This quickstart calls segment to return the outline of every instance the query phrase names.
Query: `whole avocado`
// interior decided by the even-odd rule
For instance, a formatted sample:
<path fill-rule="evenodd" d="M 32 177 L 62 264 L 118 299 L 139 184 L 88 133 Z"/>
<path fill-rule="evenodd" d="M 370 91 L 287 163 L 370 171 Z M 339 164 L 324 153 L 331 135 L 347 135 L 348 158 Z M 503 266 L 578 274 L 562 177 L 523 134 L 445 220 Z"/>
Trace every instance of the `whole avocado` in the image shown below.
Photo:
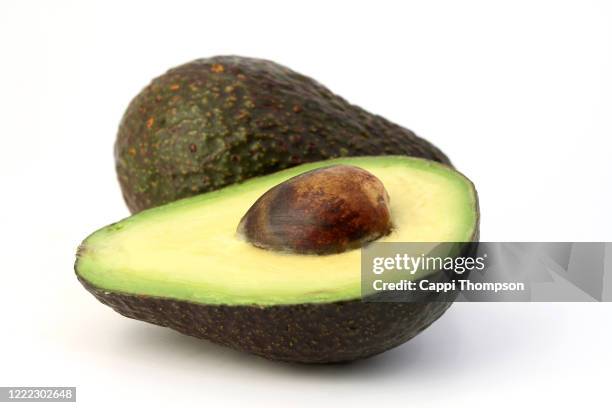
<path fill-rule="evenodd" d="M 193 61 L 172 69 L 154 80 L 131 101 L 121 121 L 115 147 L 116 168 L 123 195 L 129 209 L 134 213 L 182 198 L 206 192 L 303 163 L 344 156 L 407 155 L 438 161 L 450 165 L 448 158 L 437 148 L 409 130 L 351 104 L 312 79 L 271 61 L 235 56 L 219 56 Z"/>

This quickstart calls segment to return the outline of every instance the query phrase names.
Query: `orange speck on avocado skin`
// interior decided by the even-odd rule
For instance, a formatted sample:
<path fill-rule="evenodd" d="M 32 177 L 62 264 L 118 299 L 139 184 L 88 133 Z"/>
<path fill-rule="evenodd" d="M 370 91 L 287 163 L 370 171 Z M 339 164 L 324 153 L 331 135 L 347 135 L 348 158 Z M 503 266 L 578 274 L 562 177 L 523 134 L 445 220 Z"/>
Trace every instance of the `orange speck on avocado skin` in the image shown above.
<path fill-rule="evenodd" d="M 146 125 L 147 129 L 151 129 L 152 125 L 153 126 L 155 119 L 154 117 L 151 117 L 146 121 Z"/>
<path fill-rule="evenodd" d="M 224 72 L 224 66 L 221 64 L 220 64 L 214 63 L 216 64 L 212 64 L 211 69 L 212 72 L 216 73 L 220 73 Z"/>
<path fill-rule="evenodd" d="M 180 85 L 178 84 L 173 84 L 169 86 L 169 89 L 173 91 L 175 91 L 179 89 L 180 89 Z"/>
<path fill-rule="evenodd" d="M 136 155 L 136 149 L 134 147 L 130 147 L 128 150 L 128 154 L 133 157 Z"/>

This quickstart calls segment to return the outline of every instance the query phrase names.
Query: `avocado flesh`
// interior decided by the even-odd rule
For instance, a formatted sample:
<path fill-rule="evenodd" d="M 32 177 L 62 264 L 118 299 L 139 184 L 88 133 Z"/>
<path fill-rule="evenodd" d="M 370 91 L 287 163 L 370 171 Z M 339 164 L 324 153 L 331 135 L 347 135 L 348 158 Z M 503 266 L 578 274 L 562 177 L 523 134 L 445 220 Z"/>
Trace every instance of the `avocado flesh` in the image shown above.
<path fill-rule="evenodd" d="M 316 81 L 272 61 L 234 56 L 220 56 L 193 61 L 174 68 L 154 80 L 131 101 L 121 121 L 115 146 L 116 169 L 125 201 L 133 213 L 182 198 L 207 192 L 304 163 L 349 156 L 408 155 L 450 164 L 448 158 L 436 147 L 407 129 L 349 103 Z"/>
<path fill-rule="evenodd" d="M 102 291 L 184 301 L 197 304 L 232 306 L 267 306 L 316 304 L 355 300 L 361 297 L 360 250 L 325 256 L 288 254 L 257 248 L 236 236 L 236 227 L 246 211 L 268 189 L 303 172 L 333 164 L 345 164 L 360 167 L 372 173 L 382 181 L 390 196 L 393 231 L 377 242 L 468 242 L 477 235 L 478 221 L 476 193 L 470 181 L 450 168 L 435 162 L 400 156 L 383 156 L 338 159 L 303 165 L 216 191 L 148 210 L 97 231 L 85 240 L 79 249 L 76 271 L 80 279 L 92 287 Z"/>

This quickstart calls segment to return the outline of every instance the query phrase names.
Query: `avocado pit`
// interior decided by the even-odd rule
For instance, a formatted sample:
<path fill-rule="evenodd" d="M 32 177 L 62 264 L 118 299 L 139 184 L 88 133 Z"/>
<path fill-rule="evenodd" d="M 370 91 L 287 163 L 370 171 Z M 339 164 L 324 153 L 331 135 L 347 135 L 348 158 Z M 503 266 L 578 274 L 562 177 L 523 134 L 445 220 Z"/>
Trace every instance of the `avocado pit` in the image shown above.
<path fill-rule="evenodd" d="M 346 165 L 336 165 L 309 171 L 285 181 L 264 193 L 249 209 L 242 218 L 237 228 L 238 234 L 257 247 L 270 250 L 319 255 L 338 253 L 357 248 L 390 233 L 392 228 L 389 204 L 389 196 L 382 182 L 371 173 L 358 167 Z"/>

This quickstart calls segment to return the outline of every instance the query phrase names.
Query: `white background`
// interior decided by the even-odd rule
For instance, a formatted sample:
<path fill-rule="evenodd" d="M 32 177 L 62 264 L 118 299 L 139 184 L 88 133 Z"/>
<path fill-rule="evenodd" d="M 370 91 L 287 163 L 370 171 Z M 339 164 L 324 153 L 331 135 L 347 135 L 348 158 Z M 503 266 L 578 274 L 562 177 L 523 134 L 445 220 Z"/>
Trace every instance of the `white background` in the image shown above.
<path fill-rule="evenodd" d="M 229 53 L 272 59 L 313 77 L 356 104 L 406 126 L 440 146 L 475 183 L 481 196 L 482 240 L 612 240 L 611 217 L 612 7 L 604 1 L 529 1 L 313 2 L 218 1 L 185 3 L 174 0 L 164 4 L 151 2 L 98 2 L 3 1 L 0 6 L 0 272 L 0 385 L 77 385 L 79 406 L 112 406 L 130 402 L 136 406 L 350 406 L 396 404 L 411 406 L 588 406 L 609 404 L 612 329 L 610 304 L 456 304 L 435 325 L 406 345 L 366 361 L 344 366 L 308 367 L 273 363 L 120 317 L 81 289 L 72 271 L 75 248 L 90 231 L 128 215 L 115 179 L 112 149 L 118 122 L 129 100 L 152 78 L 172 66 L 200 57 Z"/>

